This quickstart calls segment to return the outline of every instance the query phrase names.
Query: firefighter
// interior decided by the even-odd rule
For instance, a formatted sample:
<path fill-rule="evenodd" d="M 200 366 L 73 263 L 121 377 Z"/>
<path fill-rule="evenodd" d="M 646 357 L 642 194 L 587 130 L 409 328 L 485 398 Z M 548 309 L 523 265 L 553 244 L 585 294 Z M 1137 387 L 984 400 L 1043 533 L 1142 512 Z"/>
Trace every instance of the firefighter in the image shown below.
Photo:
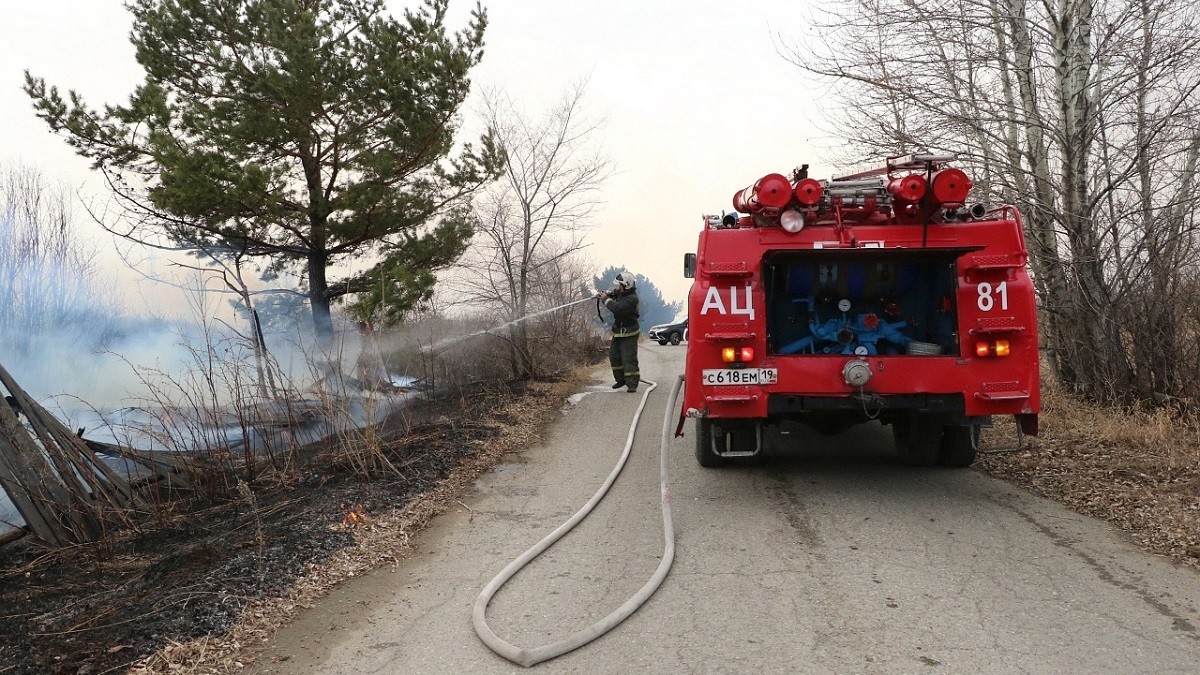
<path fill-rule="evenodd" d="M 610 348 L 610 362 L 615 381 L 611 388 L 618 389 L 625 386 L 629 393 L 636 391 L 640 380 L 637 354 L 640 329 L 638 322 L 639 312 L 639 303 L 633 275 L 627 272 L 622 272 L 616 276 L 613 286 L 609 290 L 599 292 L 596 297 L 603 301 L 607 309 L 613 314 L 612 337 Z"/>

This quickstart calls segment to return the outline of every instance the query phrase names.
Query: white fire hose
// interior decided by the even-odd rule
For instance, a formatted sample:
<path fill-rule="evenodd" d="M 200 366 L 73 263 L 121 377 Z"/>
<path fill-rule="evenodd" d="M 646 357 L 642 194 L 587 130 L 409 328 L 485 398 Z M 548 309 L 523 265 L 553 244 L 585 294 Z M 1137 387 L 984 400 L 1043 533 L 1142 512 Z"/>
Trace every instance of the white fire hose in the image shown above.
<path fill-rule="evenodd" d="M 672 414 L 684 381 L 681 374 L 671 392 L 664 416 L 660 455 L 660 481 L 664 536 L 664 549 L 660 564 L 646 584 L 616 610 L 590 626 L 562 640 L 533 648 L 518 647 L 499 638 L 490 628 L 486 619 L 486 610 L 495 593 L 527 564 L 550 547 L 585 518 L 604 497 L 623 469 L 630 454 L 637 425 L 649 395 L 658 386 L 654 382 L 642 380 L 652 386 L 645 391 L 631 423 L 623 454 L 601 487 L 583 507 L 556 529 L 509 564 L 486 585 L 474 603 L 472 618 L 475 630 L 484 643 L 497 654 L 519 665 L 529 667 L 572 651 L 600 637 L 630 616 L 660 587 L 672 564 L 674 553 L 674 538 L 669 493 L 667 459 L 672 430 Z"/>

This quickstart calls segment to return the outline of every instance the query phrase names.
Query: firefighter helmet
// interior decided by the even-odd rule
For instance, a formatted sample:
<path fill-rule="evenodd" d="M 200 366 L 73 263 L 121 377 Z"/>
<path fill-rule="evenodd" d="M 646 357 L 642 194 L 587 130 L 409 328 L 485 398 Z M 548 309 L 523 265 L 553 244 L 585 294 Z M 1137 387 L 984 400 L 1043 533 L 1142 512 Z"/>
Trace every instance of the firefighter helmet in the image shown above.
<path fill-rule="evenodd" d="M 614 286 L 619 290 L 624 291 L 633 290 L 635 287 L 635 279 L 633 275 L 627 272 L 622 272 L 617 275 L 614 281 Z"/>

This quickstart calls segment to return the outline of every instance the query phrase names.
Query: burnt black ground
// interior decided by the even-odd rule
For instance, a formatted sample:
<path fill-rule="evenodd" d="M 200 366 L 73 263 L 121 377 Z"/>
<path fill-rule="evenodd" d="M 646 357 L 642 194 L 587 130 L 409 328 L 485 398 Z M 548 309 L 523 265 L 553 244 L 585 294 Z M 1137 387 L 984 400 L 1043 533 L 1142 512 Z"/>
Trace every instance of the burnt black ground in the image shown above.
<path fill-rule="evenodd" d="M 479 451 L 506 421 L 484 393 L 423 403 L 406 433 L 399 424 L 384 424 L 388 458 L 402 467 L 403 476 L 390 473 L 367 480 L 355 476 L 346 468 L 315 462 L 298 477 L 267 477 L 252 483 L 253 505 L 238 489 L 210 502 L 173 505 L 174 516 L 142 517 L 136 530 L 114 534 L 104 543 L 57 551 L 41 548 L 29 538 L 0 548 L 0 674 L 121 672 L 127 666 L 173 642 L 222 633 L 235 623 L 251 601 L 282 594 L 302 575 L 354 541 L 354 534 L 342 524 L 352 504 L 371 515 L 400 509 L 432 488 L 458 465 Z"/>

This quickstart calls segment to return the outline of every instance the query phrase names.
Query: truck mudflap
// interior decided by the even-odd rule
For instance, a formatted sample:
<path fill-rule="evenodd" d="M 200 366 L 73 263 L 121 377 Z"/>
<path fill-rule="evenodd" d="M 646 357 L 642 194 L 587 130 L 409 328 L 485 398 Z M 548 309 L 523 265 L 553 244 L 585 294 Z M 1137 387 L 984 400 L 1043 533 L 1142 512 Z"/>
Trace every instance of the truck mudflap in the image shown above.
<path fill-rule="evenodd" d="M 698 417 L 695 422 L 696 426 L 696 458 L 702 467 L 716 467 L 735 460 L 749 460 L 759 456 L 764 446 L 763 439 L 763 424 L 761 420 L 734 419 L 712 419 L 704 417 Z"/>

